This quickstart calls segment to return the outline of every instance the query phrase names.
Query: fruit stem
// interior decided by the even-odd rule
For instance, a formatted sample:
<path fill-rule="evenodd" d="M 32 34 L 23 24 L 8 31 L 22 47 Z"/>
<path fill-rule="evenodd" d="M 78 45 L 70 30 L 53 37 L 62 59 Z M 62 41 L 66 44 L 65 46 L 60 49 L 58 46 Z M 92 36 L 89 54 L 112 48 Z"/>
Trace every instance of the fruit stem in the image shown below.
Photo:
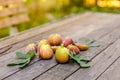
<path fill-rule="evenodd" d="M 64 47 L 63 43 L 62 45 L 61 43 L 61 47 Z"/>

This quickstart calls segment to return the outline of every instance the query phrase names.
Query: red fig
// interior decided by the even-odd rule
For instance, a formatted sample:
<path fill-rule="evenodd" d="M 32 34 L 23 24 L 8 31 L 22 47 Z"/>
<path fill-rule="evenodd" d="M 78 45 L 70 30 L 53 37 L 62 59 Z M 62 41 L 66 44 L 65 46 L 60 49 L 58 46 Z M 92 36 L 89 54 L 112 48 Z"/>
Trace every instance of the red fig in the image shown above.
<path fill-rule="evenodd" d="M 32 43 L 29 43 L 31 44 L 28 44 L 25 50 L 25 53 L 27 53 L 31 50 L 33 50 L 37 52 L 37 48 L 36 44 Z"/>
<path fill-rule="evenodd" d="M 73 44 L 73 41 L 71 37 L 66 37 L 63 41 L 63 45 L 66 47 L 71 44 Z"/>
<path fill-rule="evenodd" d="M 72 51 L 76 54 L 79 54 L 80 51 L 78 47 L 71 44 L 66 47 L 71 51 Z"/>

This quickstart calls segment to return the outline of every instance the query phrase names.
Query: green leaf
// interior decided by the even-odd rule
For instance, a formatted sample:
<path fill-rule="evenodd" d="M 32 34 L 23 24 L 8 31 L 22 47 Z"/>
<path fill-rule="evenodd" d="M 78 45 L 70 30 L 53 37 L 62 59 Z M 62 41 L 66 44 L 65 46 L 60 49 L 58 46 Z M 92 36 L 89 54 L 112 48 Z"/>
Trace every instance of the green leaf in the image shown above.
<path fill-rule="evenodd" d="M 6 65 L 9 66 L 21 65 L 27 62 L 27 60 L 19 60 L 21 61 L 13 62 Z"/>
<path fill-rule="evenodd" d="M 94 41 L 95 40 L 89 38 L 85 40 L 85 44 L 88 44 L 86 45 L 93 43 Z"/>
<path fill-rule="evenodd" d="M 80 55 L 74 55 L 75 58 L 80 58 Z"/>
<path fill-rule="evenodd" d="M 77 62 L 80 64 L 81 68 L 89 68 L 90 66 L 90 65 L 82 61 Z"/>
<path fill-rule="evenodd" d="M 92 60 L 86 57 L 80 57 L 81 62 L 82 61 L 85 61 L 88 62 Z"/>
<path fill-rule="evenodd" d="M 26 60 L 22 60 L 15 62 L 9 63 L 8 66 L 11 66 L 20 65 L 20 68 L 23 68 L 29 64 L 32 59 L 35 55 L 36 52 L 32 50 L 30 51 L 26 54 L 24 54 L 20 52 L 16 52 L 16 56 L 19 58 L 24 58 Z"/>
<path fill-rule="evenodd" d="M 75 58 L 73 52 L 71 51 L 70 50 L 69 55 L 71 58 Z"/>
<path fill-rule="evenodd" d="M 89 44 L 90 47 L 99 47 L 101 45 L 97 44 Z"/>
<path fill-rule="evenodd" d="M 34 50 L 30 50 L 27 54 L 28 54 L 29 58 L 28 58 L 26 63 L 22 65 L 20 65 L 20 67 L 21 69 L 25 67 L 30 63 L 31 59 L 35 56 L 36 52 Z"/>
<path fill-rule="evenodd" d="M 36 53 L 34 50 L 30 50 L 27 54 L 28 54 L 30 59 L 34 57 Z"/>
<path fill-rule="evenodd" d="M 31 59 L 29 57 L 26 62 L 22 65 L 21 64 L 19 68 L 21 69 L 25 67 L 30 63 Z"/>
<path fill-rule="evenodd" d="M 74 43 L 80 43 L 78 41 L 74 41 Z"/>
<path fill-rule="evenodd" d="M 85 62 L 91 61 L 89 60 L 91 59 L 81 57 L 78 55 L 74 54 L 74 52 L 70 51 L 69 54 L 69 56 L 79 64 L 82 68 L 87 68 L 91 66 Z"/>
<path fill-rule="evenodd" d="M 28 54 L 24 54 L 21 52 L 16 52 L 16 56 L 19 58 L 25 58 L 23 59 L 29 58 L 29 55 Z"/>

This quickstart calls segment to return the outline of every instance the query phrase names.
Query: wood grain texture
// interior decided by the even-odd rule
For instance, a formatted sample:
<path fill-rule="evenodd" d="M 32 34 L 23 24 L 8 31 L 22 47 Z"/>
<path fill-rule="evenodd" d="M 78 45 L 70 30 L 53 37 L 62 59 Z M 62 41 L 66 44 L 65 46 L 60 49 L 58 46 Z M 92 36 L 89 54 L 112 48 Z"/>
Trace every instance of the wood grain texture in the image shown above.
<path fill-rule="evenodd" d="M 78 69 L 79 67 L 80 66 L 76 65 L 72 68 L 71 72 L 67 70 L 70 70 L 71 67 L 67 68 L 67 64 L 66 66 L 64 65 L 60 66 L 60 65 L 56 66 L 55 69 L 54 68 L 51 70 L 50 71 L 51 74 L 53 71 L 53 74 L 49 75 L 49 79 L 54 79 L 50 77 L 52 76 L 56 79 L 57 78 L 59 80 L 63 79 L 64 78 L 68 75 L 75 71 L 75 69 Z M 96 55 L 106 47 L 108 46 L 108 44 L 104 44 L 106 45 L 100 44 L 102 45 L 104 46 L 102 46 L 99 48 L 97 50 L 97 47 L 95 51 L 94 48 L 91 50 L 90 49 L 88 52 L 89 55 L 89 51 L 90 51 L 91 54 L 95 53 L 94 56 Z M 25 74 L 29 74 L 28 75 L 24 77 L 17 77 L 20 79 L 27 79 L 28 77 L 28 80 L 33 78 L 38 74 L 38 71 L 36 71 L 40 69 L 38 68 L 35 69 L 37 70 L 33 73 L 36 74 L 36 75 L 31 76 L 29 76 L 33 74 L 30 74 L 26 71 Z M 22 71 L 18 72 L 15 74 L 5 79 L 12 80 L 10 79 L 15 79 L 15 76 L 23 75 L 21 73 L 23 72 L 20 72 Z M 59 74 L 63 73 L 63 71 L 66 75 L 63 75 L 62 77 L 62 75 L 59 77 L 55 75 L 54 76 L 54 73 Z M 111 43 L 116 40 L 117 37 L 120 37 L 120 35 L 115 38 L 114 36 L 114 40 L 111 42 L 111 40 L 109 44 Z M 57 67 L 58 70 L 60 67 L 61 71 L 60 73 L 57 72 L 56 67 Z M 70 35 L 75 39 L 78 37 L 74 37 L 77 35 L 75 33 L 74 35 Z M 114 34 L 116 34 L 116 30 L 120 30 L 118 29 L 117 28 L 114 32 Z M 39 72 L 39 74 L 42 74 L 44 72 Z M 54 66 L 58 63 L 54 64 L 54 59 L 53 62 Z M 40 63 L 38 62 L 34 64 L 36 64 L 36 65 Z M 107 34 L 107 39 L 108 39 L 109 36 Z M 34 68 L 36 67 L 32 67 L 32 65 L 29 67 Z M 67 73 L 65 73 L 65 69 L 67 69 L 66 72 Z M 107 41 L 106 39 L 104 42 L 105 43 Z M 44 77 L 39 78 L 41 79 Z M 110 36 L 112 34 L 111 32 Z M 47 70 L 46 68 L 45 72 Z M 45 80 L 47 78 L 46 76 Z M 102 30 L 97 30 L 100 31 Z M 103 38 L 104 39 L 106 36 Z M 95 34 L 94 36 L 96 36 Z M 103 43 L 103 41 L 101 42 Z M 50 66 L 49 68 L 51 68 Z"/>
<path fill-rule="evenodd" d="M 120 78 L 120 58 L 118 58 L 116 62 L 115 60 L 115 64 L 114 62 L 110 67 L 111 68 L 109 68 L 96 80 L 119 80 Z"/>
<path fill-rule="evenodd" d="M 22 2 L 22 0 L 0 0 L 0 6 L 5 6 L 9 4 L 17 4 Z"/>
<path fill-rule="evenodd" d="M 51 24 L 47 24 L 43 26 L 37 27 L 37 28 L 26 31 L 19 34 L 11 37 L 9 38 L 1 39 L 0 41 L 0 45 L 1 43 L 0 48 L 4 48 L 6 47 L 4 46 L 8 47 L 6 46 L 12 45 L 13 49 L 14 51 L 16 47 L 19 48 L 24 46 L 28 44 L 29 43 L 33 42 L 37 40 L 39 40 L 43 38 L 46 38 L 48 35 L 49 34 L 57 32 L 57 33 L 61 33 L 60 30 L 66 29 L 71 25 L 72 26 L 74 26 L 70 24 L 66 24 L 72 21 L 74 24 L 78 24 L 79 22 L 77 21 L 78 19 L 78 16 L 75 17 L 71 18 L 73 19 L 69 18 L 71 19 L 66 19 L 62 21 L 55 23 Z M 86 21 L 83 19 L 89 14 L 84 14 L 83 16 L 79 16 L 80 19 L 78 20 L 83 22 Z M 54 31 L 50 29 L 52 29 L 53 27 Z M 59 30 L 58 27 L 61 27 Z M 90 13 L 89 16 L 91 16 Z M 84 27 L 80 26 L 81 27 L 83 28 Z M 76 23 L 73 22 L 78 22 Z M 82 21 L 83 20 L 84 20 L 84 21 Z M 62 26 L 63 25 L 65 26 Z M 3 49 L 0 49 L 1 50 Z"/>
<path fill-rule="evenodd" d="M 52 30 L 47 31 L 47 33 L 43 33 L 41 35 L 37 35 L 35 37 L 29 38 L 29 40 L 27 39 L 24 40 L 24 41 L 22 41 L 16 44 L 12 45 L 12 48 L 6 51 L 6 52 L 2 53 L 3 56 L 4 54 L 8 53 L 14 50 L 16 50 L 17 48 L 20 48 L 20 47 L 27 45 L 27 44 L 35 41 L 39 41 L 40 39 L 42 39 L 42 38 L 46 38 L 46 37 L 48 34 L 51 34 L 51 33 L 60 33 L 62 35 L 63 34 L 65 35 L 66 34 L 66 35 L 69 34 L 69 35 L 75 32 L 77 32 L 77 34 L 80 34 L 80 36 L 77 38 L 83 37 L 93 31 L 93 30 L 98 29 L 106 25 L 108 25 L 106 27 L 107 28 L 107 31 L 105 31 L 106 29 L 103 30 L 102 28 L 102 31 L 105 31 L 105 32 L 101 32 L 101 33 L 99 33 L 97 32 L 96 34 L 98 34 L 98 36 L 96 36 L 96 38 L 99 37 L 99 34 L 103 34 L 104 35 L 105 32 L 107 33 L 108 31 L 112 30 L 114 28 L 118 25 L 118 22 L 117 22 L 118 21 L 117 19 L 119 19 L 119 17 L 116 18 L 116 17 L 113 17 L 113 22 L 114 20 L 117 20 L 114 24 L 116 24 L 116 26 L 115 27 L 112 27 L 112 25 L 108 23 L 111 23 L 112 21 L 111 20 L 109 20 L 109 18 L 108 18 L 109 16 L 105 17 L 108 18 L 108 19 L 105 19 L 105 21 L 103 20 L 102 21 L 98 21 L 98 22 L 94 23 L 94 20 L 96 20 L 97 18 L 101 18 L 102 16 L 96 14 L 96 15 L 93 15 L 93 16 L 92 15 L 89 15 L 85 17 L 85 16 L 82 15 L 80 19 L 72 23 L 72 24 L 67 24 L 60 28 L 59 30 L 58 28 L 55 28 L 54 31 Z M 63 33 L 61 31 L 66 29 L 66 31 Z M 5 48 L 1 49 L 1 53 Z M 89 17 L 89 19 L 86 20 L 86 17 Z M 96 25 L 100 25 L 97 28 Z M 85 33 L 84 30 L 88 30 Z M 73 29 L 70 31 L 71 28 Z M 72 28 L 74 26 L 74 28 Z M 109 27 L 108 29 L 107 27 Z M 92 38 L 92 36 L 90 36 Z M 67 28 L 70 28 L 70 29 Z M 91 23 L 93 23 L 91 24 Z M 77 31 L 77 30 L 79 30 Z M 16 36 L 16 37 L 18 37 Z M 90 24 L 90 25 L 89 25 Z M 111 27 L 111 28 L 110 27 Z M 36 33 L 36 32 L 35 32 Z M 83 34 L 84 33 L 84 34 Z M 94 34 L 94 33 L 93 33 Z M 7 47 L 6 47 L 7 48 Z"/>
<path fill-rule="evenodd" d="M 36 28 L 22 33 L 16 36 L 10 37 L 11 38 L 2 39 L 0 42 L 0 44 L 5 43 L 6 41 L 10 42 L 10 44 L 0 45 L 1 49 L 1 51 L 6 47 L 9 45 L 12 45 L 13 51 L 15 51 L 8 54 L 6 54 L 0 57 L 0 68 L 1 66 L 0 73 L 0 79 L 13 80 L 17 78 L 17 80 L 30 80 L 34 78 L 42 80 L 41 79 L 41 78 L 46 79 L 48 79 L 44 76 L 47 75 L 49 79 L 53 79 L 54 76 L 55 80 L 58 78 L 58 80 L 62 80 L 73 73 L 74 72 L 79 69 L 79 66 L 76 64 L 71 63 L 64 65 L 59 65 L 55 62 L 54 58 L 51 60 L 46 61 L 42 60 L 36 60 L 36 57 L 35 59 L 31 65 L 26 68 L 22 70 L 19 70 L 18 67 L 8 67 L 5 65 L 11 61 L 16 60 L 15 54 L 16 50 L 19 51 L 24 51 L 25 47 L 21 48 L 17 47 L 15 49 L 15 46 L 24 46 L 30 42 L 32 42 L 36 40 L 39 40 L 43 38 L 47 38 L 48 35 L 55 32 L 55 33 L 57 32 L 63 36 L 64 37 L 68 35 L 75 39 L 76 40 L 80 39 L 80 40 L 87 37 L 91 37 L 97 41 L 94 43 L 99 43 L 101 46 L 98 48 L 92 48 L 89 50 L 85 52 L 83 52 L 82 56 L 87 56 L 91 58 L 91 59 L 98 55 L 99 53 L 105 49 L 119 38 L 120 38 L 120 31 L 119 33 L 120 26 L 119 22 L 120 16 L 118 15 L 97 14 L 95 13 L 94 15 L 90 13 L 91 14 L 85 14 L 82 16 L 79 15 L 71 18 L 70 19 L 66 19 L 57 23 L 53 24 L 48 24 L 47 26 L 43 27 Z M 41 31 L 43 32 L 39 32 L 34 34 L 31 34 L 37 31 Z M 64 74 L 66 75 L 59 75 L 61 74 L 65 73 Z M 112 16 L 112 20 L 110 20 L 111 18 Z M 26 35 L 30 35 L 29 37 Z M 23 75 L 28 74 L 25 76 Z M 96 21 L 96 23 L 93 22 Z M 62 27 L 59 26 L 63 26 L 64 27 Z M 72 31 L 69 31 L 70 29 Z M 59 72 L 56 71 L 59 70 Z M 87 20 L 85 19 L 88 18 Z M 84 34 L 82 33 L 85 32 Z M 11 41 L 13 40 L 14 42 Z M 113 26 L 114 24 L 114 28 Z M 51 25 L 51 29 L 50 27 Z M 47 30 L 45 30 L 46 28 Z M 47 33 L 45 32 L 47 31 Z M 99 27 L 96 27 L 97 26 Z M 69 30 L 68 29 L 69 27 Z M 43 30 L 40 30 L 41 29 Z M 83 36 L 80 36 L 81 35 Z M 18 39 L 15 39 L 16 38 Z M 21 39 L 22 38 L 24 39 Z M 51 66 L 48 66 L 49 65 Z M 73 65 L 75 66 L 72 66 Z M 36 78 L 37 77 L 39 78 Z"/>
<path fill-rule="evenodd" d="M 22 5 L 17 5 L 17 7 L 11 8 L 6 8 L 2 10 L 0 10 L 0 17 L 6 17 L 10 15 L 13 15 L 19 13 L 27 12 L 27 9 Z"/>
<path fill-rule="evenodd" d="M 108 46 L 119 38 L 120 38 L 120 34 L 118 37 L 118 34 L 116 38 L 115 36 L 116 34 L 116 30 L 119 30 L 120 28 L 119 26 L 119 28 L 115 30 L 112 32 L 111 33 L 111 34 L 106 35 L 99 40 L 98 39 L 95 43 L 97 44 L 98 43 L 102 46 L 98 47 L 92 48 L 89 50 L 80 54 L 83 56 L 86 56 L 92 59 L 98 55 L 99 54 L 103 54 L 101 52 L 108 47 Z M 70 74 L 72 76 L 71 74 L 73 73 L 81 67 L 78 67 L 78 65 L 74 65 L 74 68 L 72 65 L 72 68 L 70 69 L 68 66 L 68 69 L 70 71 L 66 71 L 66 73 L 64 72 L 65 75 L 62 75 L 62 70 L 63 72 L 65 67 L 66 70 L 67 68 L 67 67 L 66 65 L 60 66 L 62 65 L 57 65 L 57 66 L 53 68 L 54 69 L 51 69 L 43 74 L 44 75 L 40 75 L 37 79 L 36 77 L 36 80 L 46 79 L 51 80 L 57 80 L 55 79 L 60 80 L 62 80 L 69 76 Z M 84 72 L 81 73 L 80 71 L 78 74 L 78 76 L 77 78 L 76 76 L 74 77 L 73 75 L 73 78 L 75 78 L 70 80 L 78 79 L 79 80 L 81 77 L 79 77 L 80 73 L 82 77 L 82 75 Z M 56 67 L 59 69 L 60 67 L 61 71 L 61 72 L 58 72 L 56 69 L 55 71 Z M 59 76 L 59 77 L 55 75 L 56 73 L 59 74 L 61 74 L 61 76 Z M 45 76 L 49 75 L 49 78 Z M 86 77 L 86 79 L 89 79 L 89 78 Z M 86 70 L 88 69 L 84 69 L 82 70 Z M 94 66 L 92 65 L 91 65 L 92 67 Z M 87 76 L 87 75 L 88 74 L 84 75 Z M 91 79 L 91 80 L 95 80 L 93 79 Z M 53 74 L 48 74 L 51 73 Z M 71 71 L 71 69 L 73 70 Z"/>
<path fill-rule="evenodd" d="M 90 62 L 90 63 L 92 67 L 88 69 L 80 69 L 73 74 L 68 78 L 65 80 L 72 80 L 76 79 L 77 80 L 81 79 L 84 80 L 89 80 L 87 79 L 92 80 L 96 80 L 96 78 L 106 70 L 119 56 L 120 58 L 120 48 L 119 50 L 120 44 L 119 46 L 120 42 L 120 39 L 118 40 L 113 44 L 109 47 L 96 57 L 91 61 L 93 62 Z M 108 80 L 107 78 L 106 80 Z"/>
<path fill-rule="evenodd" d="M 44 33 L 49 30 L 50 31 L 52 29 L 59 28 L 57 27 L 62 27 L 63 25 L 63 28 L 66 24 L 67 26 L 69 22 L 70 23 L 74 22 L 78 20 L 82 17 L 92 14 L 93 13 L 86 13 L 82 15 L 83 16 L 78 15 L 74 17 L 65 19 L 66 20 L 62 20 L 58 22 L 53 24 L 48 24 L 50 23 L 43 25 L 43 28 L 42 26 L 38 27 L 35 28 L 21 33 L 20 34 L 16 34 L 15 36 L 8 37 L 4 39 L 1 39 L 0 42 L 0 49 L 6 47 L 6 46 L 14 44 L 18 42 L 26 39 L 31 39 L 29 38 L 33 37 L 37 35 L 41 35 L 40 34 Z M 8 42 L 8 44 L 5 43 Z M 13 41 L 14 39 L 14 43 Z"/>
<path fill-rule="evenodd" d="M 1 28 L 13 25 L 17 24 L 22 23 L 29 20 L 28 15 L 26 14 L 21 14 L 21 15 L 10 17 L 0 20 L 0 28 Z"/>
<path fill-rule="evenodd" d="M 7 54 L 1 57 L 2 58 L 7 57 L 7 59 L 10 59 L 10 55 L 12 55 L 16 52 L 11 52 L 13 53 Z M 6 76 L 11 74 L 8 73 L 6 72 L 1 74 L 3 74 L 1 77 L 1 78 L 4 77 L 6 74 Z M 18 71 L 18 69 L 14 70 L 14 71 L 10 69 L 11 70 L 6 70 L 12 73 L 13 71 L 13 73 L 17 71 L 16 70 Z M 59 32 L 61 31 L 63 32 L 61 32 L 64 36 L 68 34 L 63 33 L 65 32 L 63 31 L 59 29 L 56 30 L 59 30 Z M 5 60 L 5 63 L 9 63 L 10 61 Z M 45 34 L 40 37 L 44 36 L 47 36 L 48 36 L 49 33 L 47 33 L 47 35 L 45 35 Z M 3 71 L 4 70 L 5 70 L 6 67 L 4 67 Z M 7 65 L 3 65 L 5 66 Z M 79 26 L 79 28 L 80 28 L 80 27 Z M 71 29 L 72 29 L 72 28 L 71 27 Z M 54 29 L 54 31 L 55 31 L 55 30 Z M 0 72 L 1 72 L 1 71 L 0 70 Z M 4 76 L 3 76 L 3 75 L 4 75 Z"/>
<path fill-rule="evenodd" d="M 8 63 L 12 60 L 10 60 L 9 61 L 7 59 L 10 59 L 11 58 L 10 55 L 14 55 L 14 54 L 16 51 L 13 52 L 8 54 L 7 54 L 1 57 L 1 59 L 7 57 L 7 58 L 4 60 L 6 64 Z M 17 69 L 16 70 L 12 70 L 11 69 L 6 71 L 6 72 L 1 73 L 4 74 L 0 76 L 2 78 L 11 74 L 11 73 L 13 73 L 19 70 Z M 64 34 L 64 31 L 61 30 L 61 29 L 54 30 L 53 32 L 55 31 L 58 31 L 59 30 L 59 32 L 61 32 L 64 36 L 67 35 L 67 33 L 66 34 Z M 46 36 L 47 37 L 49 33 L 44 33 L 44 35 L 41 35 L 41 38 L 43 38 L 43 36 L 45 37 Z M 2 70 L 5 70 L 6 67 L 6 65 L 4 65 L 5 67 Z M 20 51 L 22 51 L 21 49 Z M 9 71 L 8 73 L 7 71 Z M 0 72 L 2 72 L 0 71 Z M 72 29 L 72 28 L 71 28 Z M 38 38 L 38 37 L 37 37 Z M 20 45 L 19 46 L 20 46 Z M 24 48 L 23 49 L 24 49 Z M 19 51 L 19 50 L 18 51 Z M 2 67 L 2 66 L 1 66 Z M 10 72 L 10 73 L 9 73 Z"/>
<path fill-rule="evenodd" d="M 115 28 L 116 26 L 117 26 L 119 22 L 118 23 L 119 19 L 119 15 L 115 16 L 114 16 L 110 14 L 109 15 L 105 14 L 101 16 L 99 13 L 84 13 L 84 14 L 77 16 L 76 16 L 69 18 L 66 19 L 58 22 L 57 23 L 47 24 L 42 27 L 43 26 L 39 27 L 38 27 L 34 29 L 32 29 L 28 31 L 23 32 L 20 34 L 16 35 L 16 37 L 12 36 L 14 37 L 7 38 L 0 40 L 0 45 L 1 43 L 0 47 L 3 48 L 5 48 L 5 46 L 8 47 L 6 46 L 13 45 L 11 46 L 13 47 L 4 53 L 8 53 L 12 51 L 18 49 L 16 48 L 20 48 L 28 44 L 29 43 L 40 40 L 40 39 L 45 38 L 46 38 L 45 36 L 52 33 L 58 33 L 63 34 L 61 31 L 60 33 L 60 30 L 64 29 L 62 30 L 66 29 L 68 31 L 65 31 L 64 34 L 67 33 L 71 34 L 73 32 L 74 34 L 74 30 L 77 30 L 78 28 L 78 31 L 79 29 L 78 34 L 81 33 L 79 37 L 82 37 L 89 33 L 93 30 L 93 28 L 96 29 L 92 26 L 96 26 L 96 24 L 99 28 L 104 26 L 108 27 L 112 27 L 114 28 L 112 25 L 116 24 Z M 80 28 L 84 28 L 85 30 L 85 26 L 90 27 L 91 27 L 91 29 L 86 32 L 83 32 L 85 31 Z M 69 29 L 66 28 L 72 28 L 74 25 L 74 29 L 71 33 L 70 33 Z M 99 19 L 99 18 L 103 21 L 97 21 L 99 22 L 94 23 L 95 20 Z M 101 30 L 103 31 L 102 33 L 98 33 L 98 35 L 104 33 L 105 30 Z M 106 17 L 105 21 L 106 20 L 105 22 L 104 19 L 102 20 L 102 17 Z M 113 20 L 110 20 L 110 16 L 112 16 Z M 59 31 L 57 30 L 58 27 L 61 27 Z M 66 21 L 72 21 L 70 22 L 72 24 L 66 24 L 69 23 L 69 22 Z M 54 31 L 50 29 L 54 28 L 52 27 L 56 27 L 54 29 Z M 59 24 L 63 24 L 65 26 L 63 26 Z M 108 28 L 106 29 L 111 29 L 112 31 L 112 28 Z M 111 24 L 109 24 L 109 21 L 110 21 Z M 28 37 L 27 34 L 30 34 Z M 111 22 L 115 21 L 114 22 L 114 23 Z M 48 26 L 49 30 L 47 28 Z M 91 38 L 93 37 L 91 36 L 90 36 Z M 14 41 L 14 42 L 12 41 L 13 39 Z M 88 18 L 87 20 L 85 19 Z M 46 33 L 43 32 L 48 32 Z M 5 43 L 8 42 L 7 44 Z M 3 51 L 2 48 L 1 50 Z M 107 20 L 108 22 L 106 22 Z M 95 15 L 92 15 L 93 14 Z M 107 34 L 107 31 L 106 32 Z M 97 36 L 96 37 L 97 39 Z"/>

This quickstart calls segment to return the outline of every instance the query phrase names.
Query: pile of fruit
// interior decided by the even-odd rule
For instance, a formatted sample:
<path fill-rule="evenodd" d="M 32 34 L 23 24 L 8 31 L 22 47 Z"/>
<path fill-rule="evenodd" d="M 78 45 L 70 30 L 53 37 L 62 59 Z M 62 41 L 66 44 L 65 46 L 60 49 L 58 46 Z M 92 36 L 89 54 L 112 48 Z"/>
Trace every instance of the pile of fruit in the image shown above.
<path fill-rule="evenodd" d="M 25 53 L 20 52 L 16 52 L 16 56 L 19 58 L 22 58 L 22 60 L 15 62 L 9 63 L 8 66 L 10 66 L 19 65 L 20 67 L 21 68 L 22 68 L 29 64 L 31 60 L 32 60 L 34 56 L 39 56 L 40 59 L 42 59 L 46 60 L 51 59 L 55 54 L 55 60 L 59 63 L 66 63 L 70 61 L 68 60 L 72 60 L 71 59 L 75 61 L 82 67 L 86 68 L 90 67 L 90 65 L 86 63 L 91 60 L 87 59 L 89 58 L 84 58 L 79 55 L 80 52 L 83 51 L 88 50 L 90 46 L 89 46 L 85 44 L 75 43 L 71 37 L 64 37 L 66 38 L 62 40 L 62 39 L 61 35 L 57 34 L 52 34 L 47 38 L 49 39 L 43 39 L 36 43 L 31 43 L 26 46 Z M 91 40 L 86 41 L 90 44 L 93 41 Z"/>

